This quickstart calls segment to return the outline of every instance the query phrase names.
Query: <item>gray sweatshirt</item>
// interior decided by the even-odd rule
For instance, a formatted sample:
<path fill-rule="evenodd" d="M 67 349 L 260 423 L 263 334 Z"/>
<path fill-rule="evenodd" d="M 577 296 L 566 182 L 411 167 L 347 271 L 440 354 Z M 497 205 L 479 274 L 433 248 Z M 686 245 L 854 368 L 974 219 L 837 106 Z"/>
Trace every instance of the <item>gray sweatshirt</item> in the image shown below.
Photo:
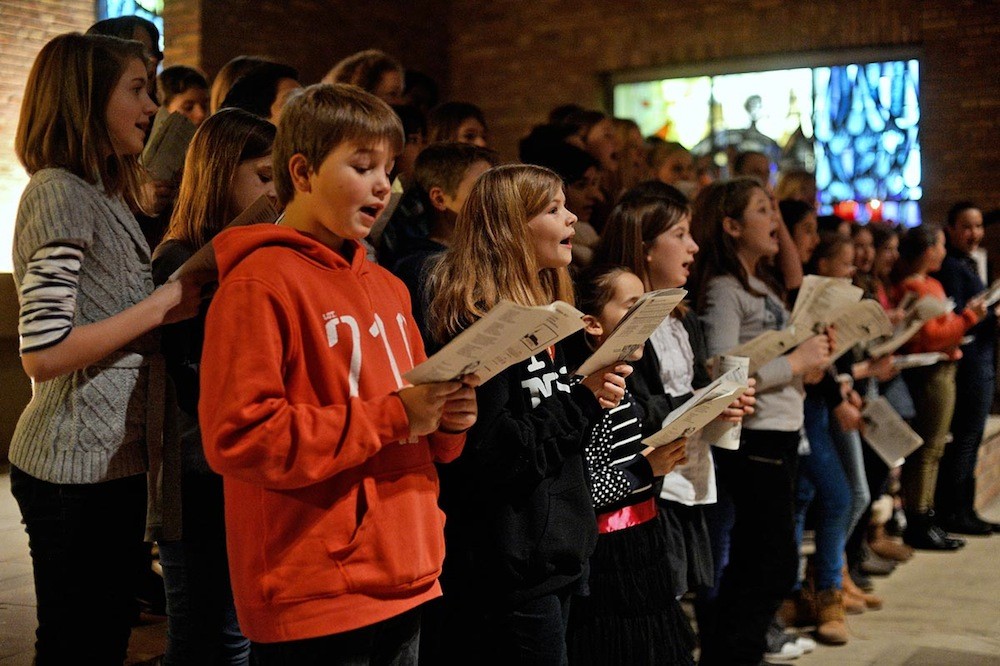
<path fill-rule="evenodd" d="M 769 330 L 780 330 L 787 324 L 789 313 L 778 296 L 761 280 L 753 276 L 748 279 L 751 287 L 765 296 L 755 296 L 744 289 L 736 278 L 730 275 L 714 277 L 706 286 L 706 304 L 701 317 L 709 357 L 725 353 L 737 346 L 753 339 Z M 787 355 L 777 358 L 758 369 L 755 376 L 757 380 L 755 413 L 745 419 L 743 427 L 752 430 L 798 431 L 803 423 L 803 384 L 801 376 L 793 376 Z"/>

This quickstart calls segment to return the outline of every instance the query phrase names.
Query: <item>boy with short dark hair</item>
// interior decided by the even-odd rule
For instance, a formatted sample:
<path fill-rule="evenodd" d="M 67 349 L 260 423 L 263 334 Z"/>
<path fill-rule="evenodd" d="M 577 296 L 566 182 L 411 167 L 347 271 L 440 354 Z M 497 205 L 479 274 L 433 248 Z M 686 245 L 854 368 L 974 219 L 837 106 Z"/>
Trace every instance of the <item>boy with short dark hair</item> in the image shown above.
<path fill-rule="evenodd" d="M 475 420 L 474 379 L 408 387 L 401 376 L 425 357 L 406 290 L 391 274 L 366 259 L 361 243 L 388 199 L 391 162 L 404 140 L 398 119 L 384 102 L 356 88 L 343 85 L 316 85 L 294 93 L 284 111 L 274 146 L 276 192 L 286 211 L 280 224 L 244 227 L 222 232 L 213 240 L 221 282 L 207 317 L 199 410 L 206 456 L 211 466 L 224 477 L 228 546 L 233 589 L 241 628 L 254 644 L 255 659 L 261 664 L 340 663 L 415 663 L 419 634 L 419 605 L 440 595 L 438 579 L 443 559 L 443 516 L 437 506 L 438 482 L 433 462 L 457 458 L 465 441 L 463 433 Z"/>
<path fill-rule="evenodd" d="M 418 155 L 414 165 L 414 179 L 422 200 L 428 235 L 412 239 L 406 251 L 391 269 L 408 287 L 413 305 L 415 319 L 424 337 L 425 345 L 430 347 L 431 339 L 425 330 L 424 311 L 429 295 L 425 293 L 425 269 L 430 261 L 449 246 L 456 219 L 476 179 L 484 172 L 499 162 L 497 154 L 491 150 L 464 143 L 436 143 L 428 146 Z"/>
<path fill-rule="evenodd" d="M 209 87 L 205 76 L 199 71 L 193 68 L 181 65 L 176 65 L 164 69 L 156 78 L 157 92 L 162 104 L 170 112 L 179 112 L 191 121 L 196 127 L 200 125 L 208 115 L 209 105 Z"/>

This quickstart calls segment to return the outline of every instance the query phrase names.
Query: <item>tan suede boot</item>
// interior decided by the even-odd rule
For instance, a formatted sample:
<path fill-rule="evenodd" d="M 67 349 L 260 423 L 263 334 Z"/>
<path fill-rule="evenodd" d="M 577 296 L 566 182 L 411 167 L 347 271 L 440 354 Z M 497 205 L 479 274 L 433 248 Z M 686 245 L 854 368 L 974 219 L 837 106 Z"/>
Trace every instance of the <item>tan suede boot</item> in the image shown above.
<path fill-rule="evenodd" d="M 844 596 L 859 600 L 869 610 L 880 610 L 883 606 L 883 598 L 877 595 L 865 592 L 854 583 L 849 574 L 845 563 L 842 573 L 842 591 Z"/>
<path fill-rule="evenodd" d="M 868 544 L 871 551 L 883 558 L 901 563 L 907 561 L 912 558 L 914 551 L 912 547 L 905 544 L 894 541 L 886 534 L 884 524 L 870 525 L 868 533 Z"/>
<path fill-rule="evenodd" d="M 818 641 L 830 645 L 842 645 L 847 643 L 849 639 L 841 591 L 836 589 L 816 591 L 816 606 L 817 616 L 816 637 Z"/>

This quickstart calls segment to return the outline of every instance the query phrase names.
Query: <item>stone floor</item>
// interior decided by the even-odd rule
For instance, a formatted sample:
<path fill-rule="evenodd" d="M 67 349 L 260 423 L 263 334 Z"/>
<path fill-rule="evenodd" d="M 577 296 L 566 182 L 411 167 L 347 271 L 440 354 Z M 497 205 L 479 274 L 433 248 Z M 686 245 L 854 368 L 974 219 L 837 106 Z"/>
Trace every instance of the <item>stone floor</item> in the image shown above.
<path fill-rule="evenodd" d="M 802 666 L 867 665 L 890 666 L 969 666 L 1000 665 L 1000 535 L 988 538 L 970 538 L 968 547 L 956 553 L 941 554 L 920 552 L 888 578 L 877 579 L 877 592 L 886 598 L 886 609 L 848 618 L 852 637 L 848 646 L 820 648 L 796 661 Z M 33 585 L 27 542 L 9 486 L 9 475 L 0 473 L 0 666 L 26 666 L 31 664 L 35 622 Z M 128 664 L 157 664 L 165 642 L 165 622 L 160 619 L 133 629 Z M 1000 522 L 1000 499 L 983 513 L 992 520 Z"/>

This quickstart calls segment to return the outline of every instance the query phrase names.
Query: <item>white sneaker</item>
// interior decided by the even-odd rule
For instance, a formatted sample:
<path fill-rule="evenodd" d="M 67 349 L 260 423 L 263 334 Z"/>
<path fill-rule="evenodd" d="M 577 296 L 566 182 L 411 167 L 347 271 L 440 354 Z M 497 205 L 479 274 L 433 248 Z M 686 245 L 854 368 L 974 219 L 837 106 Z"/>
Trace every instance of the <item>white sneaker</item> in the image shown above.
<path fill-rule="evenodd" d="M 804 654 L 803 649 L 794 642 L 782 643 L 780 650 L 776 652 L 769 652 L 764 655 L 764 661 L 767 663 L 781 663 L 793 660 L 798 658 Z"/>
<path fill-rule="evenodd" d="M 815 640 L 807 636 L 800 635 L 795 638 L 795 645 L 802 649 L 805 654 L 811 653 L 816 649 L 817 645 Z"/>

